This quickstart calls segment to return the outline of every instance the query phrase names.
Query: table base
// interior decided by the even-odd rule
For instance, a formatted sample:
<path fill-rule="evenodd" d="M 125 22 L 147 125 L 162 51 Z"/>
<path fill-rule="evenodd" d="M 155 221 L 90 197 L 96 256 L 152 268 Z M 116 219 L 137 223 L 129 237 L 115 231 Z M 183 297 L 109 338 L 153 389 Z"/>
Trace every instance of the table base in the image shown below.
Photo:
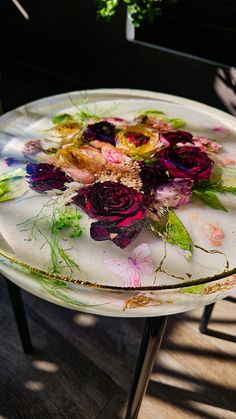
<path fill-rule="evenodd" d="M 19 333 L 22 344 L 23 349 L 25 354 L 29 355 L 32 354 L 32 345 L 28 326 L 26 317 L 20 288 L 12 282 L 7 279 L 6 280 L 10 298 L 12 305 Z"/>
<path fill-rule="evenodd" d="M 144 329 L 139 353 L 129 399 L 126 417 L 126 419 L 137 419 L 142 400 L 145 393 L 156 356 L 160 348 L 163 337 L 165 331 L 167 320 L 167 316 L 149 318 L 146 320 Z"/>

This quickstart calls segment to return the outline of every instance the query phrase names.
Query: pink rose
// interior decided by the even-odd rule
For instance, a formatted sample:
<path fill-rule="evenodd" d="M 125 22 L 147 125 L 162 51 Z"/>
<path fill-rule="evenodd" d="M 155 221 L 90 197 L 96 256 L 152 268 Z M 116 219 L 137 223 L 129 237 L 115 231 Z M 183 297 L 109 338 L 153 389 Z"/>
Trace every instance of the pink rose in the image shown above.
<path fill-rule="evenodd" d="M 106 145 L 107 146 L 103 146 L 101 150 L 102 154 L 105 159 L 107 163 L 115 164 L 119 164 L 124 162 L 126 161 L 130 161 L 132 160 L 119 151 L 114 147 Z"/>

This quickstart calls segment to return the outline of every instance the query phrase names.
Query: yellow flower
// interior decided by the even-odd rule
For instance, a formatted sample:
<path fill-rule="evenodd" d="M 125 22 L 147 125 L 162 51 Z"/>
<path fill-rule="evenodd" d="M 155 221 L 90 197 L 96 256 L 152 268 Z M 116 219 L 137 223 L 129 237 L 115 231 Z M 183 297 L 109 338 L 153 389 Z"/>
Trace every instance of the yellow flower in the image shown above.
<path fill-rule="evenodd" d="M 129 126 L 119 131 L 117 136 L 117 140 L 116 147 L 118 148 L 134 159 L 149 158 L 153 156 L 162 146 L 162 144 L 159 138 L 159 134 L 150 129 L 144 127 L 138 124 Z"/>

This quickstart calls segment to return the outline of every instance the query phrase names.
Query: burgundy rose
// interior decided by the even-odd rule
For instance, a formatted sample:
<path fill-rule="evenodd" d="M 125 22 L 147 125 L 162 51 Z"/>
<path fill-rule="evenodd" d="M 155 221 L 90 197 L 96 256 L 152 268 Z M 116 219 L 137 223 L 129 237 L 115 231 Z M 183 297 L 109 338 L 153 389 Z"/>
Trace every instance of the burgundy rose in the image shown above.
<path fill-rule="evenodd" d="M 150 198 L 140 192 L 119 183 L 107 181 L 103 183 L 96 183 L 80 190 L 77 195 L 73 198 L 73 202 L 77 205 L 92 218 L 98 219 L 98 222 L 92 224 L 90 232 L 92 238 L 99 241 L 106 240 L 111 240 L 117 245 L 122 248 L 126 247 L 141 231 L 146 213 L 150 202 Z"/>
<path fill-rule="evenodd" d="M 88 125 L 84 132 L 84 138 L 88 141 L 92 141 L 97 140 L 115 145 L 116 144 L 115 137 L 115 125 L 109 122 L 105 121 L 101 121 L 96 123 Z"/>
<path fill-rule="evenodd" d="M 146 163 L 142 161 L 139 164 L 141 168 L 140 176 L 143 184 L 142 189 L 145 193 L 151 193 L 159 186 L 168 181 L 168 177 L 162 167 L 157 163 Z"/>
<path fill-rule="evenodd" d="M 192 139 L 193 137 L 191 133 L 185 131 L 179 130 L 177 131 L 175 131 L 161 134 L 169 144 L 169 147 L 173 147 L 177 145 L 179 143 L 184 144 L 188 143 L 192 144 L 193 143 Z"/>
<path fill-rule="evenodd" d="M 199 150 L 197 147 L 183 146 L 183 147 L 172 149 L 173 148 L 168 148 L 160 151 L 159 156 L 159 163 L 163 166 L 164 170 L 168 172 L 171 178 L 183 178 L 195 180 L 205 180 L 209 179 L 214 162 L 207 156 L 207 154 Z"/>
<path fill-rule="evenodd" d="M 27 177 L 31 188 L 39 193 L 43 193 L 49 190 L 54 189 L 63 190 L 67 188 L 64 185 L 65 183 L 70 181 L 70 179 L 63 171 L 56 167 L 52 165 L 44 163 L 37 164 L 35 163 L 28 163 L 26 166 L 26 171 L 28 175 Z"/>
<path fill-rule="evenodd" d="M 145 219 L 137 222 L 128 228 L 117 227 L 117 226 L 112 224 L 101 222 L 95 222 L 91 224 L 90 232 L 91 238 L 97 241 L 112 240 L 114 244 L 121 248 L 127 247 L 140 233 L 143 227 Z"/>

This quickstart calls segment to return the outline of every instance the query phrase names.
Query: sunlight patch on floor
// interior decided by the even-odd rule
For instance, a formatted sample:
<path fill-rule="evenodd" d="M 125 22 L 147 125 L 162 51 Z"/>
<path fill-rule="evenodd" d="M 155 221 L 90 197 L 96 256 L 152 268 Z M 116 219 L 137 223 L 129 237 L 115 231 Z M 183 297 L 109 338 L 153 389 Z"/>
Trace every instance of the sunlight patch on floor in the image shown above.
<path fill-rule="evenodd" d="M 75 315 L 73 318 L 74 323 L 80 326 L 87 327 L 94 327 L 96 324 L 98 320 L 97 319 L 95 316 L 88 314 L 75 314 Z"/>
<path fill-rule="evenodd" d="M 32 363 L 35 368 L 39 370 L 51 373 L 54 373 L 58 371 L 59 369 L 59 368 L 55 363 L 47 361 L 41 360 L 34 360 Z"/>
<path fill-rule="evenodd" d="M 27 390 L 36 391 L 42 391 L 44 388 L 45 387 L 43 383 L 39 381 L 38 381 L 29 380 L 24 383 L 25 388 L 29 389 Z"/>
<path fill-rule="evenodd" d="M 194 408 L 198 409 L 199 413 L 201 413 L 202 417 L 209 417 L 223 419 L 235 419 L 235 412 L 227 410 L 223 408 L 220 408 L 216 406 L 211 406 L 210 404 L 197 401 L 198 402 L 192 401 L 190 402 L 191 406 L 196 407 Z M 212 415 L 212 416 L 209 415 L 213 414 Z"/>

